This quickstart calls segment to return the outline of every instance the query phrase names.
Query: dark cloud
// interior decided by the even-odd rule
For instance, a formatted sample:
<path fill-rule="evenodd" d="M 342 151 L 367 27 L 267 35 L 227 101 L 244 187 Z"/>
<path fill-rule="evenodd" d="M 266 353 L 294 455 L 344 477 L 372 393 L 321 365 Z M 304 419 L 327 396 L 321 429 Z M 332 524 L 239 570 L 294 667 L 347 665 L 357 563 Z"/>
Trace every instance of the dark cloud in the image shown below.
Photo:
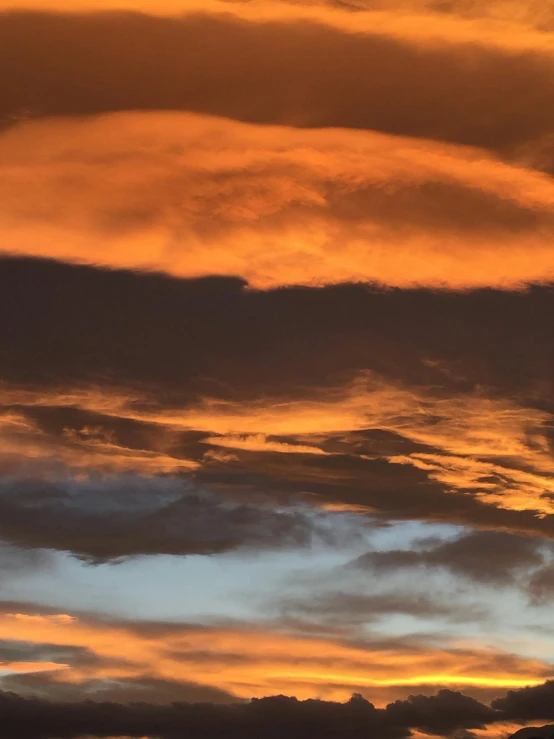
<path fill-rule="evenodd" d="M 133 703 L 149 703 L 165 705 L 175 702 L 228 704 L 240 701 L 234 695 L 216 687 L 197 684 L 193 682 L 167 680 L 152 678 L 91 679 L 80 683 L 62 682 L 54 679 L 46 672 L 42 673 L 12 674 L 0 679 L 0 686 L 3 691 L 16 693 L 24 697 L 37 698 L 62 702 L 74 702 L 90 701 L 128 704 Z M 61 649 L 60 656 L 64 656 Z"/>
<path fill-rule="evenodd" d="M 314 289 L 300 288 L 263 292 L 247 291 L 240 280 L 229 278 L 182 280 L 69 266 L 43 261 L 4 259 L 0 264 L 0 354 L 3 380 L 55 387 L 96 381 L 159 389 L 159 402 L 184 402 L 201 394 L 226 399 L 243 400 L 264 397 L 307 397 L 367 369 L 391 379 L 450 392 L 471 392 L 483 387 L 493 394 L 523 397 L 530 404 L 551 409 L 553 401 L 552 368 L 554 364 L 553 328 L 549 317 L 554 311 L 554 291 L 546 286 L 518 293 L 484 290 L 458 294 L 418 290 L 372 290 L 358 285 Z"/>
<path fill-rule="evenodd" d="M 543 684 L 518 690 L 509 691 L 505 697 L 496 699 L 492 703 L 493 708 L 501 712 L 506 719 L 527 720 L 554 719 L 554 681 L 548 681 Z"/>
<path fill-rule="evenodd" d="M 95 663 L 99 661 L 94 654 L 85 648 L 54 644 L 35 643 L 12 640 L 0 640 L 0 662 L 41 662 L 70 663 L 79 665 Z"/>
<path fill-rule="evenodd" d="M 99 562 L 145 554 L 214 554 L 247 547 L 270 548 L 307 546 L 316 539 L 334 541 L 335 534 L 324 516 L 310 515 L 307 510 L 298 508 L 278 509 L 266 502 L 242 502 L 191 489 L 190 484 L 181 480 L 148 479 L 130 476 L 117 479 L 60 482 L 0 480 L 0 537 L 22 548 L 34 549 L 54 549 L 68 551 L 88 561 Z"/>
<path fill-rule="evenodd" d="M 518 574 L 538 568 L 544 561 L 544 541 L 536 538 L 516 536 L 504 532 L 484 531 L 473 531 L 462 535 L 456 539 L 438 543 L 433 547 L 420 549 L 414 548 L 406 550 L 375 551 L 364 554 L 353 563 L 354 567 L 367 568 L 379 571 L 392 571 L 407 567 L 441 567 L 483 583 L 512 584 Z"/>
<path fill-rule="evenodd" d="M 554 725 L 546 725 L 548 726 L 536 727 L 528 727 L 521 729 L 513 734 L 509 739 L 551 739 L 554 734 Z"/>
<path fill-rule="evenodd" d="M 494 714 L 492 710 L 475 699 L 458 692 L 449 690 L 442 690 L 435 696 L 427 696 L 419 695 L 411 696 L 405 701 L 397 701 L 387 706 L 386 712 L 397 724 L 417 727 L 427 733 L 438 735 L 446 735 L 452 732 L 454 728 L 477 729 L 482 728 L 493 719 Z"/>
<path fill-rule="evenodd" d="M 512 719 L 520 721 L 548 719 L 552 717 L 552 683 L 508 692 L 505 697 L 493 700 L 492 708 L 465 694 L 447 689 L 440 690 L 434 695 L 411 695 L 405 700 L 397 700 L 380 710 L 356 693 L 349 702 L 343 704 L 317 700 L 300 701 L 283 695 L 226 705 L 204 702 L 174 701 L 169 705 L 141 702 L 124 703 L 75 700 L 58 702 L 18 696 L 9 692 L 0 692 L 0 709 L 2 717 L 0 736 L 6 739 L 50 739 L 55 736 L 63 739 L 84 736 L 154 736 L 162 738 L 180 736 L 219 738 L 268 736 L 276 739 L 284 735 L 306 739 L 310 737 L 383 737 L 398 739 L 408 737 L 413 729 L 435 736 L 459 737 L 465 732 Z M 530 727 L 515 733 L 515 737 L 548 736 L 552 726 L 537 728 Z M 138 695 L 144 681 L 135 681 Z M 184 696 L 189 688 L 184 685 Z"/>
<path fill-rule="evenodd" d="M 390 461 L 420 455 L 443 456 L 440 433 L 425 443 L 410 438 L 411 424 L 422 422 L 421 402 L 414 402 L 412 410 L 399 407 L 396 432 L 378 426 L 389 421 L 387 414 L 364 429 L 313 435 L 268 433 L 269 443 L 311 446 L 329 454 L 279 453 L 272 449 L 220 448 L 217 432 L 168 429 L 155 413 L 191 407 L 203 396 L 236 403 L 241 412 L 251 402 L 321 401 L 333 396 L 336 387 L 367 371 L 414 392 L 431 392 L 436 399 L 485 397 L 548 416 L 554 409 L 552 375 L 554 344 L 550 317 L 554 312 L 554 293 L 551 288 L 533 288 L 519 294 L 485 290 L 462 294 L 414 290 L 374 290 L 352 285 L 321 289 L 294 288 L 268 292 L 250 291 L 237 279 L 180 280 L 119 272 L 107 272 L 40 261 L 9 259 L 0 262 L 0 354 L 2 379 L 12 386 L 52 396 L 43 404 L 4 394 L 4 411 L 21 415 L 32 424 L 30 440 L 45 445 L 44 459 L 53 459 L 67 448 L 78 457 L 90 451 L 98 439 L 133 454 L 169 454 L 160 471 L 178 471 L 181 459 L 201 466 L 192 474 L 196 485 L 229 493 L 264 491 L 279 496 L 317 495 L 312 501 L 372 506 L 377 514 L 394 518 L 421 518 L 553 536 L 552 516 L 538 518 L 532 510 L 503 510 L 472 494 L 491 485 L 517 493 L 519 474 L 531 471 L 526 459 L 480 456 L 485 463 L 496 462 L 493 472 L 477 472 L 468 491 L 455 493 L 427 470 Z M 153 418 L 130 418 L 106 401 L 103 410 L 64 406 L 55 393 L 74 387 L 98 387 L 108 392 L 144 392 L 152 395 Z M 546 421 L 537 430 L 530 415 L 517 442 L 528 446 L 530 458 L 540 443 L 553 448 L 554 434 Z M 461 434 L 472 416 L 448 417 L 439 402 L 428 406 L 427 428 L 450 428 L 455 421 Z M 20 502 L 10 501 L 12 514 L 3 518 L 17 540 L 35 528 Z M 30 473 L 24 451 L 18 461 L 4 459 L 2 469 Z M 146 531 L 149 542 L 165 527 L 158 512 L 156 529 Z M 484 417 L 484 427 L 495 423 L 501 435 L 505 421 Z M 88 526 L 80 512 L 67 514 L 76 525 Z M 122 536 L 118 551 L 138 551 Z M 51 538 L 32 535 L 36 546 Z M 171 536 L 162 551 L 176 549 Z M 185 511 L 185 503 L 175 503 L 171 509 Z M 19 525 L 8 521 L 21 516 Z"/>
<path fill-rule="evenodd" d="M 554 99 L 553 63 L 550 52 L 528 47 L 518 48 L 487 43 L 484 36 L 471 43 L 409 41 L 400 34 L 380 35 L 369 28 L 355 33 L 315 22 L 290 19 L 256 24 L 226 15 L 189 15 L 182 19 L 157 18 L 127 13 L 80 15 L 4 12 L 0 20 L 0 66 L 12 72 L 3 77 L 0 89 L 1 115 L 80 115 L 113 110 L 170 109 L 197 111 L 261 123 L 364 128 L 504 149 L 543 137 L 552 131 L 552 109 L 546 101 Z"/>
<path fill-rule="evenodd" d="M 403 465 L 394 464 L 384 459 L 360 459 L 346 455 L 338 459 L 297 455 L 292 460 L 285 455 L 261 454 L 234 452 L 237 459 L 231 463 L 213 462 L 194 473 L 195 478 L 210 487 L 231 492 L 235 489 L 259 489 L 283 495 L 302 496 L 307 492 L 317 497 L 308 499 L 315 503 L 338 503 L 350 506 L 366 506 L 371 515 L 401 520 L 416 519 L 475 526 L 479 528 L 500 530 L 554 538 L 554 517 L 549 515 L 539 518 L 531 511 L 506 510 L 489 505 L 471 494 L 453 494 L 448 488 L 431 479 L 426 471 Z"/>
<path fill-rule="evenodd" d="M 437 735 L 449 735 L 458 729 L 482 727 L 494 717 L 494 712 L 473 699 L 450 690 L 441 690 L 435 697 L 412 696 L 406 701 L 398 701 L 384 709 L 378 709 L 356 694 L 345 704 L 314 700 L 299 701 L 282 695 L 229 706 L 209 704 L 174 703 L 170 706 L 161 707 L 146 703 L 122 704 L 89 702 L 71 703 L 57 703 L 18 697 L 12 693 L 0 693 L 0 709 L 2 716 L 1 736 L 9 739 L 58 737 L 62 739 L 83 735 L 106 736 L 143 736 L 172 737 L 185 735 L 191 737 L 267 737 L 276 739 L 284 735 L 305 739 L 312 737 L 375 737 L 400 738 L 408 736 L 412 727 Z"/>

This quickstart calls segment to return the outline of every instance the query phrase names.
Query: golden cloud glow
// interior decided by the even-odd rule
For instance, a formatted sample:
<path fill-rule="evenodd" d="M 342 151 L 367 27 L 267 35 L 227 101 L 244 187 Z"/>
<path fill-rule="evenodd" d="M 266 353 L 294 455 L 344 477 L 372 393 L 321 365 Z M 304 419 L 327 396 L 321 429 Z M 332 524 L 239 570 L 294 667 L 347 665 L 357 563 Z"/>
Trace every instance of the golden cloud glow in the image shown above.
<path fill-rule="evenodd" d="M 17 471 L 32 461 L 35 466 L 34 471 L 53 472 L 61 465 L 73 469 L 74 473 L 88 475 L 91 470 L 103 471 L 111 474 L 138 471 L 151 475 L 195 470 L 199 465 L 191 460 L 174 457 L 160 449 L 133 449 L 122 446 L 113 439 L 113 435 L 107 434 L 101 429 L 82 428 L 78 434 L 72 430 L 67 430 L 61 438 L 54 438 L 45 433 L 33 422 L 20 413 L 0 412 L 0 461 L 3 471 Z"/>
<path fill-rule="evenodd" d="M 421 43 L 472 43 L 489 44 L 512 50 L 532 50 L 553 51 L 554 47 L 550 34 L 554 27 L 554 14 L 551 8 L 538 0 L 494 0 L 485 4 L 472 0 L 456 0 L 447 7 L 438 0 L 350 0 L 342 4 L 330 0 L 74 0 L 0 0 L 0 10 L 49 10 L 77 13 L 117 10 L 142 12 L 157 15 L 182 16 L 186 14 L 232 15 L 248 22 L 266 22 L 304 20 L 324 23 L 349 32 L 397 36 Z"/>
<path fill-rule="evenodd" d="M 262 289 L 294 284 L 315 285 L 370 281 L 403 287 L 418 285 L 463 289 L 489 285 L 508 289 L 554 278 L 554 185 L 548 176 L 498 161 L 481 151 L 372 133 L 335 130 L 322 131 L 252 126 L 185 114 L 122 114 L 84 121 L 51 121 L 21 125 L 0 136 L 0 224 L 3 252 L 118 268 L 161 271 L 180 277 L 235 275 Z"/>
<path fill-rule="evenodd" d="M 51 674 L 54 681 L 78 683 L 92 678 L 155 677 L 173 680 L 192 680 L 230 691 L 245 698 L 292 692 L 301 699 L 318 695 L 337 700 L 347 699 L 355 687 L 375 688 L 405 685 L 413 686 L 430 684 L 508 688 L 536 684 L 543 681 L 548 668 L 537 660 L 521 659 L 485 650 L 410 649 L 403 652 L 401 647 L 377 648 L 356 648 L 338 642 L 289 636 L 256 628 L 234 630 L 229 628 L 162 628 L 143 631 L 97 622 L 88 622 L 66 616 L 31 615 L 14 613 L 0 616 L 0 638 L 86 648 L 100 658 L 100 664 L 72 666 Z"/>
<path fill-rule="evenodd" d="M 0 664 L 0 672 L 11 673 L 37 673 L 68 669 L 69 665 L 63 663 L 47 662 L 25 662 L 3 661 Z"/>
<path fill-rule="evenodd" d="M 515 402 L 478 395 L 445 397 L 409 389 L 367 374 L 349 386 L 327 391 L 322 399 L 272 402 L 268 399 L 242 404 L 206 399 L 192 408 L 160 409 L 155 400 L 128 393 L 116 394 L 98 389 L 61 391 L 49 394 L 4 388 L 4 402 L 22 405 L 72 407 L 156 425 L 172 434 L 192 430 L 210 433 L 205 443 L 233 450 L 330 456 L 321 447 L 327 437 L 373 428 L 392 432 L 436 451 L 389 455 L 390 462 L 426 470 L 454 493 L 472 491 L 486 503 L 510 510 L 536 512 L 540 517 L 554 513 L 554 464 L 547 438 L 551 418 L 548 413 L 518 406 Z M 69 447 L 60 446 L 59 460 L 84 469 L 98 465 L 107 469 L 166 471 L 197 468 L 200 463 L 177 459 L 162 453 L 125 450 L 115 444 L 80 434 L 75 447 L 71 446 L 73 435 L 68 434 Z M 7 415 L 7 445 L 3 452 L 38 458 L 56 454 L 55 442 L 28 428 L 26 419 Z M 291 436 L 298 440 L 298 445 L 267 439 L 268 436 Z M 24 431 L 13 436 L 13 423 Z M 205 461 L 209 464 L 214 452 L 208 452 Z"/>

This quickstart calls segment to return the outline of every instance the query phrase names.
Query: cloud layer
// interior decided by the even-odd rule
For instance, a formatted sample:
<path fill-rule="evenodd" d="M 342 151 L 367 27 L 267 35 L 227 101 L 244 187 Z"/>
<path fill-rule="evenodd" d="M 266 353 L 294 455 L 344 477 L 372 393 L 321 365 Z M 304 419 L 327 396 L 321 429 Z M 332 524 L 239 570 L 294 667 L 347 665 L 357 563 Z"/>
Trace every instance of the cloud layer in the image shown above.
<path fill-rule="evenodd" d="M 256 289 L 295 284 L 316 286 L 344 282 L 374 282 L 401 287 L 421 285 L 462 289 L 486 286 L 519 288 L 527 283 L 553 280 L 554 266 L 550 244 L 554 222 L 554 187 L 546 174 L 502 162 L 482 151 L 368 132 L 322 131 L 254 127 L 217 119 L 165 113 L 120 115 L 73 122 L 61 120 L 15 126 L 0 137 L 3 252 L 118 268 L 161 271 L 180 277 L 227 275 L 241 277 Z"/>
<path fill-rule="evenodd" d="M 140 737 L 353 737 L 484 739 L 532 721 L 551 721 L 553 654 L 550 606 L 554 595 L 554 123 L 554 14 L 538 2 L 454 0 L 161 0 L 0 0 L 0 82 L 0 735 L 7 738 Z"/>

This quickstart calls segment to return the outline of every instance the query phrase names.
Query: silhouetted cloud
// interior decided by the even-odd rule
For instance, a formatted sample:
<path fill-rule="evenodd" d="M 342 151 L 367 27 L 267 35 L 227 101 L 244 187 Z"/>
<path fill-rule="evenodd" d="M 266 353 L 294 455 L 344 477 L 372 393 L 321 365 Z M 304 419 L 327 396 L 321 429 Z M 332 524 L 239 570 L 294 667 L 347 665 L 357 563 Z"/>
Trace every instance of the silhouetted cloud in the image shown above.
<path fill-rule="evenodd" d="M 328 737 L 339 735 L 346 737 L 373 736 L 396 738 L 408 737 L 412 727 L 437 735 L 447 736 L 459 728 L 481 728 L 493 715 L 492 711 L 475 700 L 450 690 L 443 690 L 433 697 L 415 696 L 388 706 L 386 710 L 378 709 L 358 695 L 345 704 L 313 700 L 300 701 L 284 696 L 277 696 L 229 706 L 200 703 L 195 704 L 179 703 L 161 707 L 143 703 L 128 705 L 90 702 L 72 703 L 50 703 L 36 699 L 22 698 L 10 693 L 0 693 L 0 707 L 3 719 L 1 735 L 7 739 L 16 737 L 45 738 L 56 736 L 62 739 L 84 735 L 105 736 L 155 736 L 163 738 L 184 734 L 191 737 L 248 737 L 253 736 L 281 737 L 285 731 L 291 737 L 307 738 L 315 736 Z"/>
<path fill-rule="evenodd" d="M 526 720 L 554 719 L 554 681 L 548 681 L 544 684 L 517 690 L 510 690 L 505 697 L 496 699 L 492 703 L 493 708 L 502 712 L 503 716 L 509 719 Z"/>
<path fill-rule="evenodd" d="M 0 707 L 3 719 L 1 735 L 7 739 L 18 737 L 42 738 L 59 737 L 63 739 L 85 735 L 102 736 L 156 736 L 162 739 L 178 735 L 219 737 L 282 736 L 284 731 L 290 736 L 304 739 L 315 735 L 325 737 L 340 735 L 347 737 L 373 736 L 397 738 L 409 737 L 412 729 L 436 736 L 459 736 L 462 730 L 481 729 L 505 720 L 508 714 L 519 720 L 552 716 L 550 682 L 537 687 L 508 692 L 507 697 L 492 702 L 492 708 L 460 692 L 444 689 L 433 695 L 412 695 L 406 700 L 398 700 L 379 710 L 357 693 L 345 704 L 312 699 L 303 701 L 281 695 L 229 705 L 177 702 L 164 706 L 140 702 L 130 704 L 106 703 L 93 701 L 65 703 L 20 697 L 8 692 L 0 692 Z M 530 728 L 521 732 L 521 736 L 532 736 Z M 539 695 L 549 700 L 551 704 L 541 704 Z M 537 712 L 524 715 L 526 711 Z"/>
<path fill-rule="evenodd" d="M 24 697 L 37 698 L 53 701 L 78 703 L 88 701 L 129 704 L 134 703 L 149 703 L 165 705 L 176 702 L 229 704 L 241 701 L 230 693 L 213 686 L 197 684 L 193 682 L 164 680 L 153 678 L 118 677 L 111 679 L 91 679 L 77 684 L 55 680 L 52 672 L 29 672 L 21 674 L 13 674 L 0 678 L 0 687 L 4 692 L 15 693 Z M 44 658 L 45 649 L 40 647 L 35 650 Z M 59 649 L 61 659 L 67 650 Z"/>

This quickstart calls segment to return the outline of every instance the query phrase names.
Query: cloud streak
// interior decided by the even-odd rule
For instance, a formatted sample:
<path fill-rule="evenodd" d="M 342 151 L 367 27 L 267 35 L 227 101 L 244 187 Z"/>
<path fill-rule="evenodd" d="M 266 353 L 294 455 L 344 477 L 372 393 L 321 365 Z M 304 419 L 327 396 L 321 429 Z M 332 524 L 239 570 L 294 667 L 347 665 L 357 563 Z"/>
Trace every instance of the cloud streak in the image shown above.
<path fill-rule="evenodd" d="M 465 685 L 467 689 L 492 688 L 501 693 L 503 689 L 541 683 L 551 672 L 549 666 L 541 661 L 486 649 L 481 646 L 445 648 L 445 643 L 382 638 L 377 634 L 358 643 L 304 635 L 277 628 L 266 628 L 252 624 L 172 624 L 99 620 L 87 616 L 25 611 L 20 604 L 18 611 L 5 604 L 0 622 L 0 638 L 35 644 L 36 654 L 46 643 L 45 654 L 52 654 L 52 646 L 66 649 L 64 661 L 69 667 L 48 674 L 53 685 L 50 694 L 44 680 L 39 686 L 43 695 L 62 696 L 64 684 L 87 687 L 87 681 L 106 681 L 105 690 L 109 690 L 110 682 L 165 680 L 210 686 L 240 698 L 292 692 L 299 697 L 325 696 L 330 699 L 345 700 L 355 689 L 371 696 L 391 687 L 440 685 L 457 689 Z M 89 655 L 85 660 L 78 651 L 71 657 L 71 650 L 85 648 Z M 35 685 L 36 681 L 27 683 L 27 692 Z"/>

